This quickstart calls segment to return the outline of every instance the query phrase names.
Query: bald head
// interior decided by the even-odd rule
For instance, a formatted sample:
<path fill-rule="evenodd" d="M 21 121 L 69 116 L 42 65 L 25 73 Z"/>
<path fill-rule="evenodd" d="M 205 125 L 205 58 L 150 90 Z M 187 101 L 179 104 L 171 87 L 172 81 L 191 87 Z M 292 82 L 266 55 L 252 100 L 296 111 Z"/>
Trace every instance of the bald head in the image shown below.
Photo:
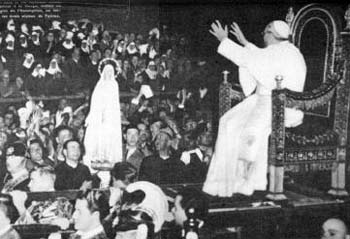
<path fill-rule="evenodd" d="M 343 221 L 339 219 L 334 218 L 330 218 L 323 223 L 322 228 L 323 233 L 321 238 L 324 239 L 349 239 L 350 237 L 348 234 L 348 230 L 347 227 Z"/>

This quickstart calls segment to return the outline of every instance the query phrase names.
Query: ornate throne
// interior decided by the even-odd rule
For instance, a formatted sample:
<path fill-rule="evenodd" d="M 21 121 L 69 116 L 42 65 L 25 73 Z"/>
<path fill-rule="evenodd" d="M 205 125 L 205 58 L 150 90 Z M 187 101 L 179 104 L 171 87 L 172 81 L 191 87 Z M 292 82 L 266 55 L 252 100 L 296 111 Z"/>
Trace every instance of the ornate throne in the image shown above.
<path fill-rule="evenodd" d="M 303 94 L 279 87 L 282 79 L 276 78 L 276 87 L 272 95 L 272 130 L 269 141 L 269 180 L 268 199 L 279 200 L 287 199 L 284 195 L 284 180 L 287 173 L 289 180 L 306 174 L 306 181 L 311 178 L 307 177 L 311 173 L 328 170 L 330 182 L 328 193 L 338 196 L 347 196 L 345 186 L 347 134 L 347 129 L 349 110 L 350 78 L 350 72 L 345 69 L 350 69 L 350 32 L 340 32 L 341 26 L 341 21 L 337 20 L 331 10 L 326 7 L 316 4 L 310 4 L 299 10 L 291 23 L 292 35 L 292 42 L 299 47 L 305 58 L 308 71 Z M 303 124 L 295 128 L 284 128 L 284 117 L 285 107 L 301 109 L 304 113 L 304 119 Z M 227 110 L 227 101 L 231 101 L 226 90 L 231 86 L 224 81 L 220 88 L 220 114 Z"/>
<path fill-rule="evenodd" d="M 349 106 L 350 81 L 349 76 L 350 55 L 349 32 L 340 32 L 341 24 L 330 9 L 316 4 L 310 4 L 300 10 L 291 24 L 292 34 L 292 40 L 304 55 L 308 71 L 303 94 L 280 88 L 277 78 L 277 89 L 273 91 L 272 100 L 272 131 L 270 139 L 269 158 L 269 192 L 268 197 L 275 200 L 284 199 L 283 193 L 285 172 L 298 177 L 306 176 L 306 184 L 311 180 L 321 182 L 325 174 L 318 174 L 319 178 L 309 178 L 307 174 L 313 174 L 317 171 L 331 171 L 329 194 L 336 196 L 344 196 L 348 195 L 345 189 L 347 133 Z M 284 127 L 284 107 L 297 108 L 303 110 L 305 114 L 303 124 L 295 128 L 288 129 Z"/>

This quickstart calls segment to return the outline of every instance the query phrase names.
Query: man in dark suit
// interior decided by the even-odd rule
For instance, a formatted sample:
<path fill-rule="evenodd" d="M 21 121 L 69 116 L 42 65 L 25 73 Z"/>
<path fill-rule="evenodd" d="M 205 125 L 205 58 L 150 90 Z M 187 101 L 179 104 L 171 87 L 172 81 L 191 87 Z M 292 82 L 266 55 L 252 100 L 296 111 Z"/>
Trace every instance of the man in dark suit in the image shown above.
<path fill-rule="evenodd" d="M 126 143 L 123 148 L 123 161 L 125 161 L 131 163 L 137 170 L 137 172 L 139 172 L 142 161 L 144 157 L 144 154 L 138 149 L 139 131 L 136 125 L 129 125 L 126 129 L 125 133 Z"/>
<path fill-rule="evenodd" d="M 179 159 L 179 155 L 172 154 L 170 149 L 171 145 L 171 141 L 173 137 L 173 133 L 170 128 L 166 127 L 166 128 L 161 129 L 156 138 L 155 142 L 156 154 L 150 156 L 145 158 L 144 159 L 140 167 L 139 180 L 149 181 L 156 184 L 169 184 L 184 183 L 184 163 Z"/>
<path fill-rule="evenodd" d="M 70 139 L 64 143 L 63 148 L 63 154 L 65 157 L 65 161 L 61 163 L 56 167 L 55 171 L 56 175 L 55 188 L 57 190 L 64 190 L 85 188 L 88 183 L 92 180 L 90 172 L 88 167 L 80 162 L 82 154 L 82 147 L 79 141 L 74 139 Z"/>

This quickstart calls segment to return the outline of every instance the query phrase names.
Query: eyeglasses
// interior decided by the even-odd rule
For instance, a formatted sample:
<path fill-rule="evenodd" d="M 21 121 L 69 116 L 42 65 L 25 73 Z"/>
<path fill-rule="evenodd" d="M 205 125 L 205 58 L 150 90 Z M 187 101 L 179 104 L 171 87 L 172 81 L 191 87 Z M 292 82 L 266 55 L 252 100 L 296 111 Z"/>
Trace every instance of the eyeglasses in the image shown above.
<path fill-rule="evenodd" d="M 263 36 L 266 34 L 272 34 L 274 32 L 270 31 L 262 31 L 261 34 Z"/>

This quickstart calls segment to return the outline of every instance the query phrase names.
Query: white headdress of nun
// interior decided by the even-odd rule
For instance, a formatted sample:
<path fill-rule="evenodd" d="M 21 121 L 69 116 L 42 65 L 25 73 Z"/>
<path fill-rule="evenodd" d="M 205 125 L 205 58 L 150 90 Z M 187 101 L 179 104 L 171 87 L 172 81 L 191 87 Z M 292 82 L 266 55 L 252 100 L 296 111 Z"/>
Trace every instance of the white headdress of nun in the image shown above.
<path fill-rule="evenodd" d="M 61 26 L 60 28 L 61 22 L 56 20 L 55 20 L 53 21 L 52 22 L 52 29 L 55 30 L 61 30 Z"/>
<path fill-rule="evenodd" d="M 63 47 L 70 50 L 71 48 L 72 50 L 75 45 L 72 40 L 72 39 L 74 35 L 74 33 L 70 31 L 69 30 L 66 34 L 66 35 L 65 39 L 70 41 L 66 42 L 68 41 L 65 41 L 62 43 Z"/>
<path fill-rule="evenodd" d="M 150 61 L 146 70 L 147 75 L 149 76 L 150 80 L 155 80 L 158 73 L 157 70 L 153 70 L 149 67 L 153 66 L 157 66 L 156 65 L 154 61 Z"/>
<path fill-rule="evenodd" d="M 25 34 L 27 35 L 25 36 L 29 36 L 29 31 L 28 27 L 26 23 L 22 23 L 21 26 L 21 32 Z"/>
<path fill-rule="evenodd" d="M 15 24 L 13 19 L 10 19 L 7 23 L 7 30 L 9 31 L 13 31 L 14 33 L 15 29 Z"/>
<path fill-rule="evenodd" d="M 38 63 L 34 69 L 32 73 L 32 76 L 35 77 L 45 77 L 46 71 L 46 69 L 42 67 L 42 64 Z"/>
<path fill-rule="evenodd" d="M 30 69 L 31 68 L 33 63 L 34 63 L 34 55 L 30 53 L 25 53 L 25 59 L 23 63 L 23 66 L 28 69 Z"/>
<path fill-rule="evenodd" d="M 57 73 L 60 72 L 61 72 L 61 70 L 56 59 L 52 59 L 50 62 L 49 67 L 47 70 L 48 73 L 52 75 Z"/>
<path fill-rule="evenodd" d="M 8 44 L 6 48 L 10 50 L 14 50 L 14 43 L 15 39 L 13 35 L 11 34 L 7 34 L 6 39 L 5 37 L 5 42 Z M 11 42 L 11 44 L 8 43 Z"/>

